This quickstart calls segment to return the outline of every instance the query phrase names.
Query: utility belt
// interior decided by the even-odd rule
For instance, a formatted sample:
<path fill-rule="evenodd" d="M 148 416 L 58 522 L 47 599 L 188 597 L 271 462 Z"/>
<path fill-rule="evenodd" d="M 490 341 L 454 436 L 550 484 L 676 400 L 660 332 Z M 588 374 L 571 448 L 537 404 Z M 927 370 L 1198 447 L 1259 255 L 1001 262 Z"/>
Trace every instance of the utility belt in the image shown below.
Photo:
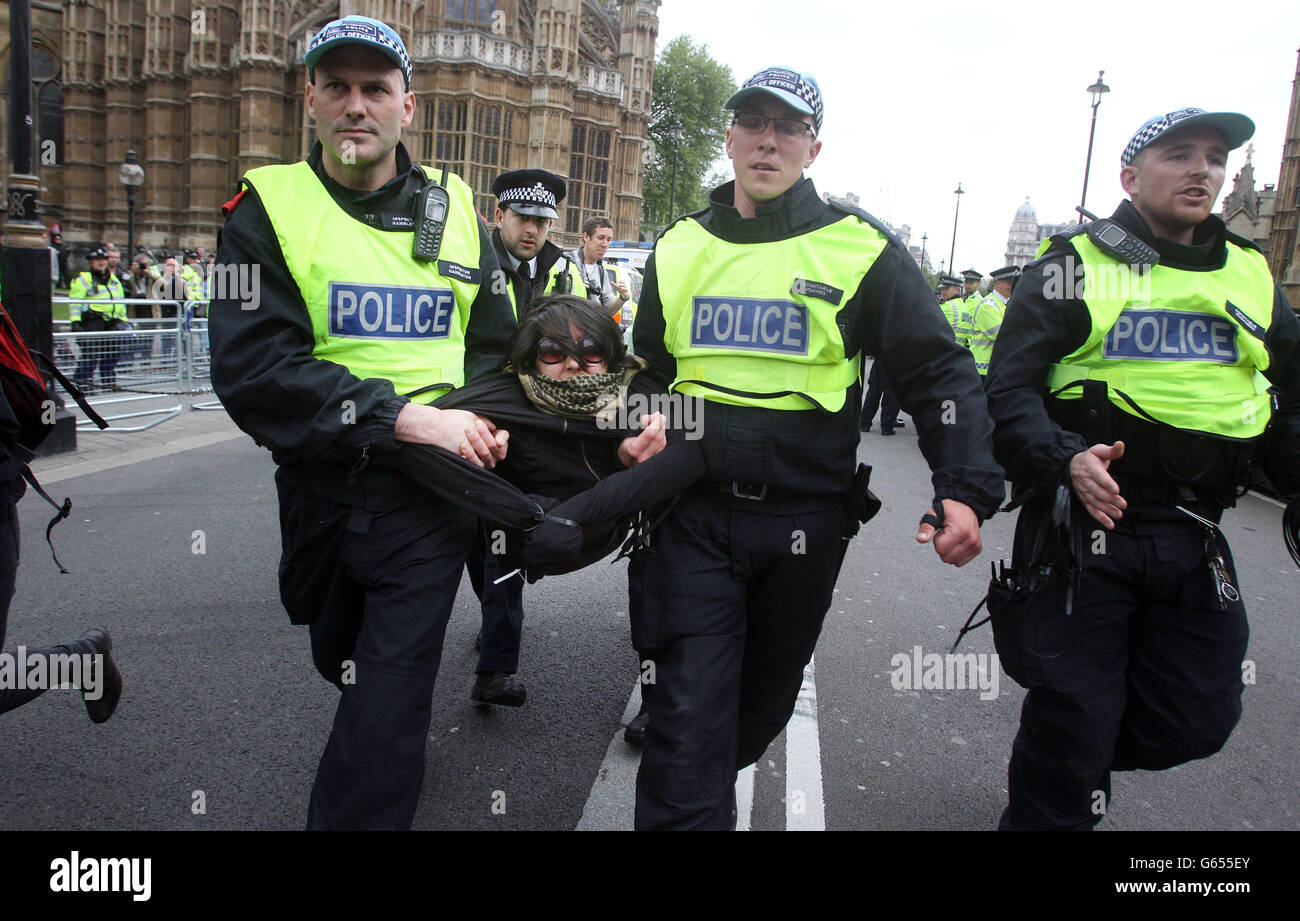
<path fill-rule="evenodd" d="M 822 510 L 839 506 L 846 512 L 846 538 L 856 535 L 861 524 L 868 522 L 880 510 L 881 502 L 870 490 L 869 485 L 872 467 L 860 463 L 849 489 L 843 492 L 819 494 L 801 493 L 773 487 L 767 484 L 737 481 L 707 482 L 691 488 L 690 493 L 706 496 L 730 507 L 766 514 L 779 515 Z"/>
<path fill-rule="evenodd" d="M 1049 397 L 1046 401 L 1049 416 L 1065 429 L 1079 434 L 1090 444 L 1110 444 L 1122 440 L 1126 446 L 1124 456 L 1112 464 L 1112 472 L 1143 480 L 1166 484 L 1182 484 L 1204 490 L 1231 492 L 1246 481 L 1255 443 L 1217 438 L 1147 421 L 1117 408 L 1109 401 L 1105 381 L 1084 381 L 1082 398 L 1067 400 Z"/>

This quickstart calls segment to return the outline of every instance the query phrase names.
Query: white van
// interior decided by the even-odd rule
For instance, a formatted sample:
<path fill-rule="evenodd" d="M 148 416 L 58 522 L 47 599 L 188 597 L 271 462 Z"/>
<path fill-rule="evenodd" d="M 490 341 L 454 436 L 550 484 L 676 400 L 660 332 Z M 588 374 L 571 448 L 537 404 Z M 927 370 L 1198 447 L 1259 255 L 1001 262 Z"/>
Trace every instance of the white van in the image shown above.
<path fill-rule="evenodd" d="M 612 241 L 606 252 L 603 261 L 610 264 L 626 264 L 640 272 L 644 272 L 644 268 L 653 248 L 653 243 L 632 241 L 616 241 Z"/>

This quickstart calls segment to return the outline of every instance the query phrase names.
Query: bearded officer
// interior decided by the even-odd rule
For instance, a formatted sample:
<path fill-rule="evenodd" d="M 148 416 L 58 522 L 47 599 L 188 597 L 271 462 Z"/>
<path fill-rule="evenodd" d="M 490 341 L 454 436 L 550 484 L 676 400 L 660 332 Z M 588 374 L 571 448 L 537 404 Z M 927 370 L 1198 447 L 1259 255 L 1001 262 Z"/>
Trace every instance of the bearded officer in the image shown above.
<path fill-rule="evenodd" d="M 1234 502 L 1252 455 L 1284 494 L 1300 494 L 1300 327 L 1255 244 L 1234 234 L 1211 211 L 1225 178 L 1227 155 L 1250 137 L 1255 125 L 1244 115 L 1186 108 L 1155 117 L 1138 129 L 1121 154 L 1120 181 L 1129 198 L 1109 217 L 1053 236 L 1017 284 L 993 351 L 986 389 L 997 425 L 996 448 L 1022 505 L 1014 545 L 1017 579 L 1050 565 L 1053 574 L 1024 605 L 1009 604 L 993 622 L 1003 666 L 1028 688 L 1009 766 L 1008 802 L 1002 829 L 1091 829 L 1109 806 L 1112 771 L 1164 769 L 1218 752 L 1240 717 L 1247 620 L 1230 550 L 1215 524 Z M 1277 412 L 1260 377 L 1276 388 Z"/>
<path fill-rule="evenodd" d="M 305 162 L 256 168 L 245 174 L 221 238 L 218 262 L 240 272 L 258 271 L 255 303 L 215 298 L 210 317 L 213 385 L 236 423 L 271 451 L 276 462 L 283 552 L 279 568 L 282 600 L 294 623 L 309 623 L 316 668 L 342 691 L 331 734 L 319 764 L 308 812 L 308 828 L 409 828 L 422 784 L 431 701 L 446 626 L 462 570 L 477 532 L 475 519 L 432 499 L 398 473 L 390 461 L 406 442 L 438 445 L 489 467 L 504 456 L 506 435 L 471 414 L 426 405 L 449 387 L 500 368 L 513 325 L 509 300 L 491 289 L 497 261 L 470 189 L 458 176 L 413 164 L 399 137 L 414 115 L 410 59 L 398 34 L 379 20 L 352 15 L 329 23 L 307 45 L 305 110 L 315 121 L 318 142 Z"/>
<path fill-rule="evenodd" d="M 824 202 L 802 171 L 819 156 L 823 105 L 817 82 L 806 73 L 773 66 L 754 75 L 726 104 L 734 113 L 725 141 L 736 179 L 712 191 L 708 209 L 679 219 L 660 237 L 649 261 L 634 331 L 634 350 L 650 364 L 645 377 L 662 392 L 699 400 L 708 479 L 682 496 L 633 560 L 629 572 L 634 647 L 654 663 L 655 685 L 637 786 L 636 828 L 728 828 L 733 822 L 736 771 L 758 759 L 790 717 L 834 587 L 849 530 L 844 497 L 854 482 L 862 351 L 877 355 L 902 404 L 917 424 L 920 445 L 933 470 L 934 510 L 942 509 L 941 531 L 923 523 L 915 540 L 934 543 L 943 561 L 962 566 L 980 552 L 979 520 L 993 513 L 1002 498 L 1002 476 L 991 455 L 991 422 L 969 357 L 956 344 L 915 261 L 879 221 L 847 205 Z"/>

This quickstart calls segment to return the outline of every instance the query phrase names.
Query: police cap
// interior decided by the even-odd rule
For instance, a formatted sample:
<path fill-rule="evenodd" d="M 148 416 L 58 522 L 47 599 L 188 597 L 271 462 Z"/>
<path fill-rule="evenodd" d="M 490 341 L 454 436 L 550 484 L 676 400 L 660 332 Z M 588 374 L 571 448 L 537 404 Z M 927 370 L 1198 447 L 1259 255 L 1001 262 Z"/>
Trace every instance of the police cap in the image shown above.
<path fill-rule="evenodd" d="M 820 134 L 824 110 L 822 95 L 816 80 L 810 74 L 783 67 L 775 66 L 766 68 L 747 79 L 740 90 L 731 96 L 725 104 L 726 109 L 733 110 L 753 95 L 761 93 L 774 97 L 800 112 L 813 116 L 815 129 Z"/>
<path fill-rule="evenodd" d="M 961 279 L 951 275 L 943 275 L 940 280 L 940 287 L 946 287 L 955 286 L 960 287 L 963 283 Z"/>
<path fill-rule="evenodd" d="M 108 259 L 108 253 L 104 247 L 100 246 L 92 250 L 87 256 L 88 259 L 96 259 L 100 258 L 104 259 Z"/>
<path fill-rule="evenodd" d="M 1128 142 L 1121 155 L 1121 166 L 1128 166 L 1141 151 L 1170 131 L 1196 125 L 1206 125 L 1217 129 L 1224 135 L 1229 151 L 1238 148 L 1254 134 L 1255 126 L 1251 119 L 1239 113 L 1221 112 L 1212 113 L 1196 107 L 1189 107 L 1153 117 L 1143 124 Z"/>
<path fill-rule="evenodd" d="M 359 15 L 349 15 L 328 23 L 313 37 L 304 55 L 303 62 L 308 67 L 313 83 L 315 66 L 329 50 L 341 45 L 356 44 L 372 48 L 387 56 L 402 71 L 405 89 L 409 90 L 412 73 L 412 63 L 402 38 L 390 27 L 382 21 Z"/>
<path fill-rule="evenodd" d="M 497 198 L 499 207 L 512 210 L 520 214 L 554 219 L 558 217 L 557 204 L 565 199 L 567 183 L 558 175 L 539 169 L 526 169 L 507 172 L 498 176 L 492 185 L 492 192 Z"/>
<path fill-rule="evenodd" d="M 1021 271 L 1019 266 L 1012 265 L 990 271 L 990 276 L 994 281 L 1001 280 L 1014 281 Z"/>
<path fill-rule="evenodd" d="M 962 278 L 967 281 L 979 281 L 983 279 L 983 274 L 977 270 L 970 268 L 972 269 L 963 270 L 961 274 Z"/>

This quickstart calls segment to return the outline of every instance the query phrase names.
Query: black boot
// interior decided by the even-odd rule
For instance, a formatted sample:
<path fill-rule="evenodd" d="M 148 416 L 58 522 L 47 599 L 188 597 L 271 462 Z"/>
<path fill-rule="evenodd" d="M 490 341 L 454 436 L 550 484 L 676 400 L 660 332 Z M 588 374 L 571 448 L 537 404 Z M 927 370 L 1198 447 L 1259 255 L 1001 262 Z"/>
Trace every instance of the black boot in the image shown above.
<path fill-rule="evenodd" d="M 526 699 L 526 690 L 523 682 L 511 674 L 502 672 L 484 672 L 478 674 L 475 684 L 471 692 L 471 700 L 481 703 L 517 707 L 522 706 Z"/>
<path fill-rule="evenodd" d="M 88 631 L 79 638 L 78 643 L 90 647 L 90 654 L 102 656 L 97 674 L 83 676 L 82 687 L 83 700 L 90 718 L 96 724 L 106 722 L 115 712 L 122 692 L 123 684 L 120 672 L 111 654 L 112 644 L 111 635 L 105 630 L 96 628 Z M 87 685 L 95 687 L 100 694 L 94 701 L 86 696 Z M 90 669 L 97 669 L 96 665 L 92 664 Z"/>

